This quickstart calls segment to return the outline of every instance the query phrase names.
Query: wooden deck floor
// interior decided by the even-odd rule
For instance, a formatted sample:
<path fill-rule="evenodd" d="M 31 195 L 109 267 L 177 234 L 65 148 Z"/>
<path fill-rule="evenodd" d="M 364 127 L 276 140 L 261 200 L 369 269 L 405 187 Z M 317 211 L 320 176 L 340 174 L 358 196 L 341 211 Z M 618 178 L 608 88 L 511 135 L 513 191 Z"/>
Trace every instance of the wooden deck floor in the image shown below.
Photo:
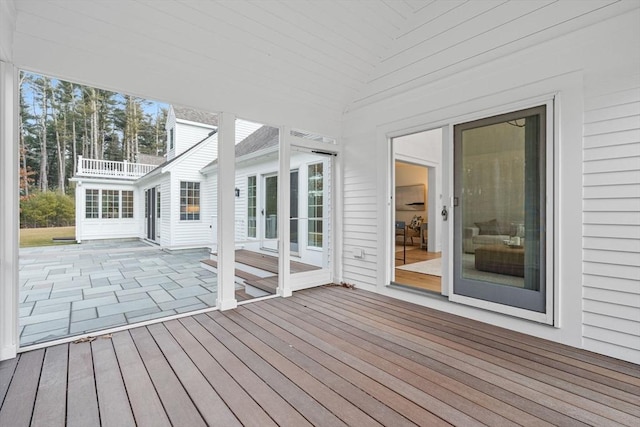
<path fill-rule="evenodd" d="M 334 287 L 325 287 L 297 292 L 290 298 L 265 300 L 241 306 L 235 310 L 202 314 L 100 337 L 91 342 L 60 345 L 21 354 L 16 360 L 0 362 L 0 426 L 202 426 L 206 425 L 293 426 L 392 426 L 561 425 L 640 426 L 640 366 L 634 365 L 363 291 Z"/>

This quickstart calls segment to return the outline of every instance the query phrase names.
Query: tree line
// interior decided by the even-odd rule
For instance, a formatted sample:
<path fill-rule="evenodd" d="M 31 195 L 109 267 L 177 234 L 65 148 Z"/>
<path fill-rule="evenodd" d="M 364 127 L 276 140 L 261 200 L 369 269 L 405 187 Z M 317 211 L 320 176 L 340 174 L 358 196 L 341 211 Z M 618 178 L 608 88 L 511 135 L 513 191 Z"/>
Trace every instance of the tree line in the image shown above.
<path fill-rule="evenodd" d="M 164 128 L 167 112 L 167 106 L 143 99 L 30 73 L 22 72 L 20 78 L 20 190 L 23 198 L 35 192 L 56 191 L 65 194 L 68 189 L 68 181 L 77 169 L 77 160 L 80 155 L 86 158 L 135 162 L 137 154 L 164 155 L 166 133 Z"/>

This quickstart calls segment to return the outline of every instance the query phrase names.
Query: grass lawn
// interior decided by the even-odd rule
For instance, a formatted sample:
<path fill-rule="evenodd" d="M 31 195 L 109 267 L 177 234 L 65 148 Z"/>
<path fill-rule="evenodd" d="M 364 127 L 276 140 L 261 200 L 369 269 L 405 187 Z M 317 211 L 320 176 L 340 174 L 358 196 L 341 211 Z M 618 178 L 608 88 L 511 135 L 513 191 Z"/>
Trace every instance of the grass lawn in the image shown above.
<path fill-rule="evenodd" d="M 23 228 L 19 230 L 20 236 L 20 247 L 29 247 L 46 246 L 66 244 L 71 244 L 76 242 L 73 240 L 69 242 L 59 242 L 53 241 L 53 238 L 73 238 L 75 235 L 75 226 L 70 226 L 68 227 L 35 228 Z"/>

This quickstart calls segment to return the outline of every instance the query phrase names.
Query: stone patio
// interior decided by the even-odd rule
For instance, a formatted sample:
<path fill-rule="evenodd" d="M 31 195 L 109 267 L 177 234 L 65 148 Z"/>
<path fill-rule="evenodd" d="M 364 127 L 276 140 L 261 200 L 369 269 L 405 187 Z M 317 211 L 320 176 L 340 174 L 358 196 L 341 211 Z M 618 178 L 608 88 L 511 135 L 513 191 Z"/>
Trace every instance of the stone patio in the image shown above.
<path fill-rule="evenodd" d="M 19 323 L 20 347 L 65 337 L 216 306 L 217 275 L 200 266 L 200 260 L 208 257 L 209 249 L 194 249 L 174 251 L 167 251 L 138 240 L 119 240 L 86 242 L 68 245 L 20 249 L 20 268 Z"/>

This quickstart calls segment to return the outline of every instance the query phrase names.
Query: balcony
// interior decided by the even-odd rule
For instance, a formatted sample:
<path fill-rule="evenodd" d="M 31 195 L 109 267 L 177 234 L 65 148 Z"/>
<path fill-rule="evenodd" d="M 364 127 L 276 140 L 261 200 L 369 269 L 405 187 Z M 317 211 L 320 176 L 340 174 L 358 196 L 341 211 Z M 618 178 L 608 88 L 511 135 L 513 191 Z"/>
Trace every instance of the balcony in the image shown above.
<path fill-rule="evenodd" d="M 79 155 L 76 176 L 110 178 L 126 179 L 135 180 L 147 174 L 158 166 L 149 164 L 133 163 L 126 161 L 116 161 L 93 159 L 88 159 Z"/>

